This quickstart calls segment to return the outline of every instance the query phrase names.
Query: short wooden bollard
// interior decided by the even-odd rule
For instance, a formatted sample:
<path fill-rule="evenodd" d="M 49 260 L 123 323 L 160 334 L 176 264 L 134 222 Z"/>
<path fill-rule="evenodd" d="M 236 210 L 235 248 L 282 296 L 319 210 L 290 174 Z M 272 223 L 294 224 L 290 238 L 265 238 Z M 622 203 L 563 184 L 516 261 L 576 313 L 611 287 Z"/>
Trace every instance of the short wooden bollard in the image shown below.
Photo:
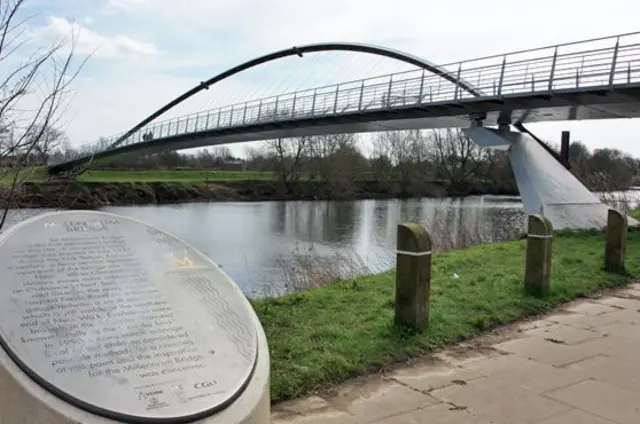
<path fill-rule="evenodd" d="M 552 244 L 553 230 L 551 222 L 545 217 L 541 215 L 531 214 L 528 220 L 528 235 L 526 251 L 526 259 L 524 284 L 526 293 L 538 297 L 548 296 L 550 281 Z"/>
<path fill-rule="evenodd" d="M 614 209 L 609 209 L 608 214 L 606 236 L 605 257 L 604 255 L 605 265 L 605 269 L 610 272 L 619 272 L 623 270 L 626 251 L 627 242 L 628 222 L 626 214 Z"/>
<path fill-rule="evenodd" d="M 413 328 L 422 331 L 428 327 L 429 321 L 429 305 L 431 270 L 431 251 L 432 245 L 430 237 L 426 230 L 418 224 L 412 223 L 398 224 L 395 311 L 395 323 L 399 325 Z"/>

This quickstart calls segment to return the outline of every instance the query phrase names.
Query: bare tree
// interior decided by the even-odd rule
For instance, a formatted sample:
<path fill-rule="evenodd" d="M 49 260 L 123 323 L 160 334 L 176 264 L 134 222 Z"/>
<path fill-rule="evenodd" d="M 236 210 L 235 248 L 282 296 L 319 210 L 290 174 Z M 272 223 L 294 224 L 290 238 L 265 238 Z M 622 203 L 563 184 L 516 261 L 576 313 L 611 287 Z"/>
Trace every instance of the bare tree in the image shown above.
<path fill-rule="evenodd" d="M 617 149 L 605 148 L 595 150 L 587 162 L 590 169 L 591 179 L 590 184 L 595 190 L 602 191 L 623 190 L 631 186 L 634 175 L 639 170 L 636 162 L 633 158 Z"/>
<path fill-rule="evenodd" d="M 218 146 L 214 148 L 213 147 L 212 155 L 215 160 L 220 163 L 221 162 L 228 159 L 233 157 L 233 155 L 231 149 L 227 146 Z"/>
<path fill-rule="evenodd" d="M 412 130 L 408 132 L 408 147 L 409 153 L 408 155 L 412 164 L 412 172 L 414 175 L 416 180 L 422 182 L 428 179 L 432 179 L 434 172 L 430 155 L 429 142 L 429 137 L 421 130 Z"/>
<path fill-rule="evenodd" d="M 306 154 L 308 162 L 308 167 L 311 178 L 317 178 L 325 181 L 329 181 L 337 177 L 340 178 L 345 174 L 344 164 L 338 165 L 337 158 L 342 153 L 350 153 L 355 149 L 357 138 L 355 134 L 331 134 L 327 135 L 315 136 L 309 139 L 307 145 Z"/>
<path fill-rule="evenodd" d="M 47 155 L 55 141 L 60 139 L 54 130 L 66 105 L 65 98 L 70 85 L 82 67 L 83 62 L 73 70 L 75 34 L 55 41 L 46 48 L 35 47 L 33 51 L 25 51 L 32 45 L 26 37 L 26 20 L 22 15 L 26 0 L 9 0 L 0 2 L 0 62 L 5 68 L 0 79 L 0 159 L 11 162 L 14 166 L 9 175 L 10 188 L 3 195 L 4 206 L 0 221 L 0 229 L 2 228 L 21 182 L 31 169 L 27 167 L 28 160 L 34 153 Z"/>
<path fill-rule="evenodd" d="M 46 128 L 42 130 L 36 127 L 31 133 L 27 135 L 27 139 L 34 145 L 34 151 L 37 163 L 43 165 L 47 164 L 50 157 L 54 152 L 60 149 L 64 142 L 68 142 L 66 135 L 63 131 L 52 127 Z M 35 139 L 40 135 L 39 139 Z"/>
<path fill-rule="evenodd" d="M 268 157 L 264 147 L 260 148 L 249 147 L 245 149 L 245 158 L 247 165 L 247 169 L 258 171 L 266 171 L 273 170 L 272 163 Z"/>
<path fill-rule="evenodd" d="M 431 132 L 429 139 L 430 150 L 432 161 L 437 170 L 439 175 L 455 184 L 468 183 L 472 178 L 477 176 L 480 169 L 487 160 L 487 149 L 482 149 L 472 141 L 459 129 L 448 129 L 444 130 L 435 130 Z"/>
<path fill-rule="evenodd" d="M 299 179 L 301 170 L 301 167 L 309 141 L 309 137 L 299 137 L 295 138 L 280 138 L 266 142 L 267 154 L 272 162 L 272 168 L 277 174 L 279 178 L 287 190 L 290 190 L 290 183 Z"/>
<path fill-rule="evenodd" d="M 388 181 L 392 179 L 394 166 L 390 157 L 390 147 L 386 137 L 381 134 L 376 134 L 372 141 L 372 152 L 370 160 L 371 168 L 374 180 L 379 181 Z"/>
<path fill-rule="evenodd" d="M 419 174 L 415 171 L 419 168 L 416 165 L 425 158 L 422 134 L 418 131 L 389 131 L 391 132 L 378 133 L 373 141 L 373 166 L 374 174 L 379 175 L 384 175 L 387 179 L 399 180 L 402 192 L 408 194 L 412 186 Z"/>

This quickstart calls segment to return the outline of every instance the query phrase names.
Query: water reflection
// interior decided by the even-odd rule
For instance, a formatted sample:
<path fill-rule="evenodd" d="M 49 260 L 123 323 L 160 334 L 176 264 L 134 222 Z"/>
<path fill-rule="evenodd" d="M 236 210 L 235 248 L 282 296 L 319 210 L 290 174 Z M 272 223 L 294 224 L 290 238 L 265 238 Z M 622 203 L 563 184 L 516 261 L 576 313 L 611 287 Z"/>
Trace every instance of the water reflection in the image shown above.
<path fill-rule="evenodd" d="M 285 276 L 282 261 L 313 249 L 313 255 L 330 257 L 338 252 L 348 252 L 360 256 L 371 271 L 381 271 L 393 267 L 397 224 L 406 221 L 419 222 L 429 229 L 436 243 L 439 237 L 450 240 L 472 233 L 486 240 L 491 240 L 497 227 L 509 225 L 514 227 L 523 226 L 521 207 L 518 198 L 502 197 L 471 197 L 463 199 L 419 199 L 397 200 L 256 202 L 228 203 L 200 203 L 165 206 L 108 207 L 103 210 L 136 218 L 173 234 L 193 245 L 220 265 L 241 287 L 250 296 L 278 293 L 284 290 Z M 10 216 L 12 223 L 41 211 L 23 210 Z"/>
<path fill-rule="evenodd" d="M 332 245 L 351 245 L 354 237 L 354 229 L 358 222 L 362 207 L 362 203 L 351 201 L 317 202 L 298 201 L 298 202 L 273 202 L 272 223 L 271 227 L 275 233 L 289 237 L 293 237 L 301 241 L 310 241 Z"/>
<path fill-rule="evenodd" d="M 134 217 L 166 230 L 186 240 L 211 258 L 233 277 L 248 295 L 253 296 L 283 292 L 286 278 L 283 268 L 287 258 L 292 259 L 313 249 L 313 255 L 330 257 L 338 252 L 356 253 L 372 271 L 381 271 L 393 266 L 397 223 L 408 221 L 418 222 L 430 229 L 437 245 L 440 231 L 449 240 L 439 243 L 444 247 L 454 239 L 468 233 L 491 241 L 496 226 L 505 225 L 504 218 L 522 216 L 520 203 L 514 198 L 473 197 L 464 199 L 380 200 L 320 202 L 276 202 L 188 204 L 177 206 L 112 207 L 105 210 Z M 515 221 L 517 227 L 523 221 Z"/>

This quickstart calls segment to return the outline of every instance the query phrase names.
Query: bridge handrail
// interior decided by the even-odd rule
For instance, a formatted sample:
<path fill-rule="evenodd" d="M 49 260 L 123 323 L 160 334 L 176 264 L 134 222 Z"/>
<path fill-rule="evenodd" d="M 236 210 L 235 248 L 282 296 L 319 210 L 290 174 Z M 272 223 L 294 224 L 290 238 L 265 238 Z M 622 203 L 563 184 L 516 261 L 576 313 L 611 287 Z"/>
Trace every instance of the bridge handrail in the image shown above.
<path fill-rule="evenodd" d="M 551 94 L 555 91 L 588 87 L 603 87 L 611 89 L 620 84 L 640 82 L 640 32 L 629 33 L 495 55 L 446 64 L 441 67 L 467 81 L 487 96 L 476 97 L 461 89 L 457 84 L 419 69 L 405 71 L 300 90 L 224 106 L 151 123 L 133 134 L 122 145 L 127 145 L 189 133 L 295 119 L 324 117 L 346 113 L 361 113 L 366 111 L 472 101 L 489 97 L 544 93 Z M 88 146 L 81 154 L 89 154 L 104 150 L 123 133 Z M 569 46 L 581 48 L 566 52 L 561 50 Z M 520 57 L 533 53 L 538 55 L 530 57 Z M 497 59 L 497 63 L 482 63 Z"/>
<path fill-rule="evenodd" d="M 168 118 L 157 122 L 152 125 L 156 125 L 167 122 L 221 110 L 229 109 L 249 103 L 256 103 L 260 101 L 266 101 L 298 94 L 332 88 L 335 89 L 337 85 L 347 85 L 392 77 L 396 77 L 409 74 L 423 73 L 422 70 L 413 69 L 394 73 L 388 73 L 363 79 L 357 79 L 339 83 L 340 84 L 331 84 L 295 91 L 287 92 L 277 95 L 273 95 L 255 100 L 233 103 L 202 111 L 181 116 L 174 118 Z M 576 59 L 581 59 L 585 57 L 610 50 L 609 48 L 601 48 L 589 51 L 583 52 L 566 53 L 558 56 L 558 58 L 576 56 Z M 531 58 L 513 62 L 509 62 L 510 65 L 535 63 L 539 58 Z M 495 65 L 489 65 L 487 66 L 465 69 L 465 72 L 476 71 L 480 71 L 490 69 L 496 69 Z M 455 62 L 439 66 L 445 68 L 465 62 Z M 440 77 L 433 75 L 428 75 L 427 79 L 439 79 Z M 470 60 L 465 63 L 470 63 L 474 60 Z M 116 137 L 124 133 L 119 133 Z M 633 46 L 638 46 L 638 43 Z"/>

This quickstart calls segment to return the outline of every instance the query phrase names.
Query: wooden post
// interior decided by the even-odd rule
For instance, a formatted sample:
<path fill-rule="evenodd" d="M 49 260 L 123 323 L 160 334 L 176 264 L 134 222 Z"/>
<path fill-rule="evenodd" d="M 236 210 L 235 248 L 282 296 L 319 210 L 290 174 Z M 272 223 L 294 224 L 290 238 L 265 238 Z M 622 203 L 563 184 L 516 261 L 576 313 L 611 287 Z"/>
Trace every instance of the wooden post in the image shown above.
<path fill-rule="evenodd" d="M 544 297 L 548 295 L 550 278 L 553 229 L 549 220 L 545 216 L 533 214 L 529 215 L 528 226 L 528 235 L 526 253 L 525 278 L 524 284 L 526 293 L 533 296 L 540 297 Z"/>
<path fill-rule="evenodd" d="M 432 245 L 430 237 L 426 230 L 418 224 L 412 223 L 398 224 L 397 249 L 396 287 L 395 312 L 395 324 L 403 326 L 407 326 L 422 331 L 428 327 L 429 319 L 429 304 L 431 269 L 431 251 Z"/>
<path fill-rule="evenodd" d="M 604 257 L 605 261 L 605 269 L 610 272 L 619 272 L 624 270 L 624 264 L 627 242 L 628 223 L 626 214 L 622 213 L 615 209 L 609 209 L 608 212 L 605 253 Z"/>

